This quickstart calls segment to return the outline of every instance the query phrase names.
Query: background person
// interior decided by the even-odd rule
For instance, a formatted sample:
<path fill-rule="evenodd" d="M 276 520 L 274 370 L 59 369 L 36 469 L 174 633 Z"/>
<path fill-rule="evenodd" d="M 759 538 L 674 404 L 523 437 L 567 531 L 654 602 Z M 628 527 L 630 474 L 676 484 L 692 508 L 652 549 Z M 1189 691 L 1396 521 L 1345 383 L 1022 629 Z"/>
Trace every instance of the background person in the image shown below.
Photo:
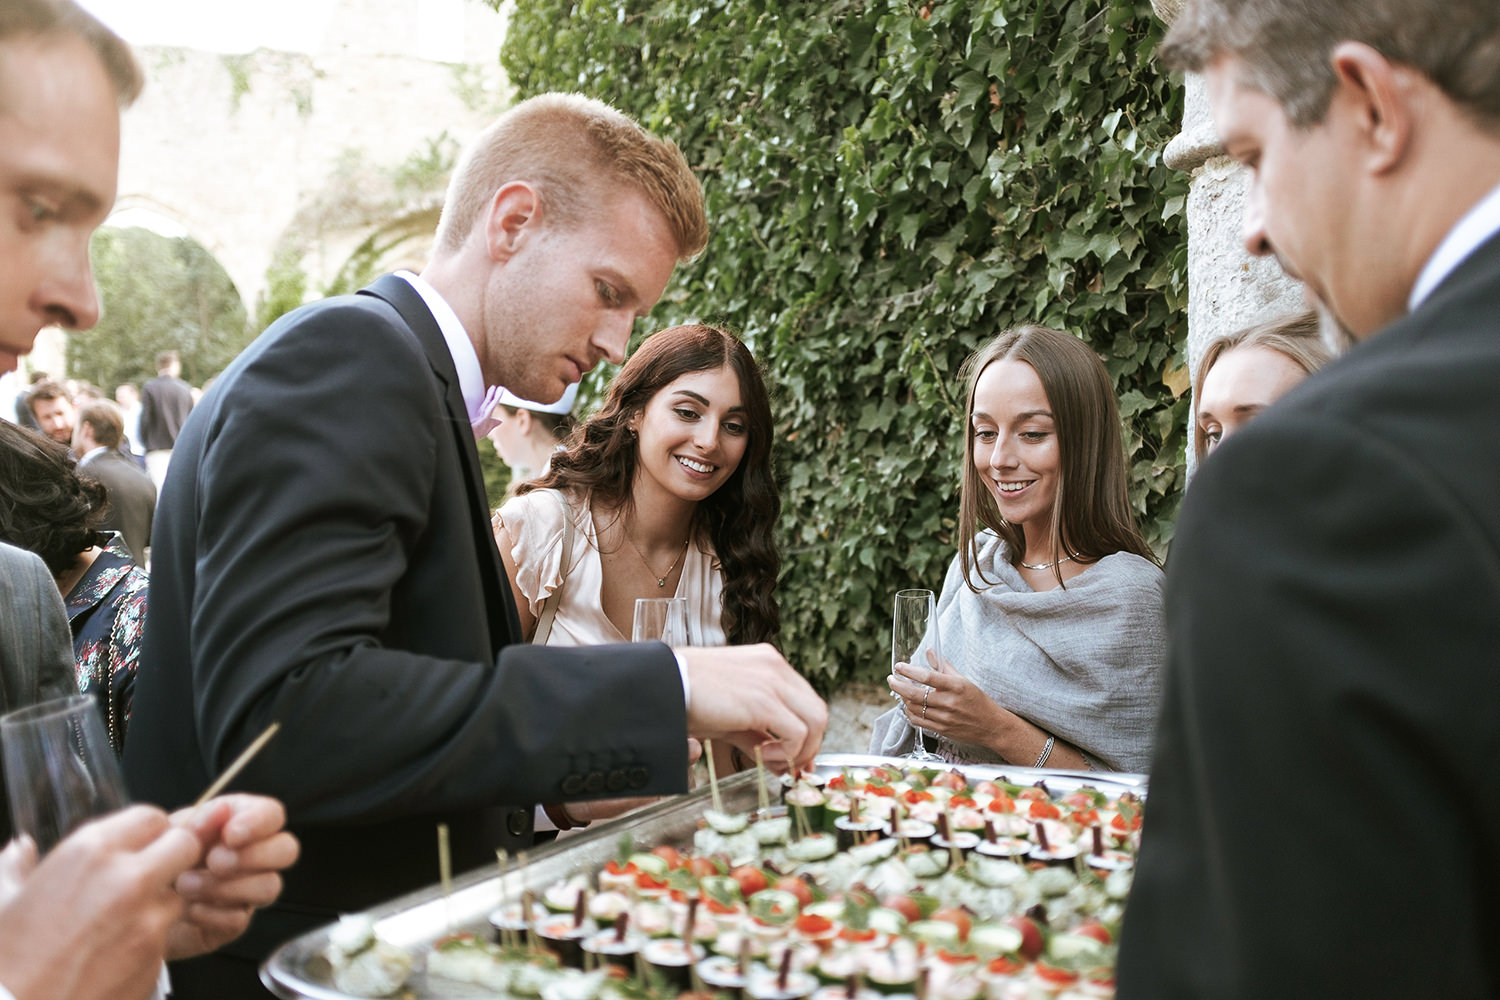
<path fill-rule="evenodd" d="M 560 591 L 546 643 L 571 646 L 627 641 L 632 634 L 635 600 L 644 597 L 680 597 L 688 601 L 691 644 L 701 647 L 773 642 L 780 627 L 775 589 L 781 562 L 773 534 L 781 505 L 771 466 L 772 425 L 767 391 L 750 351 L 733 335 L 712 326 L 688 324 L 650 335 L 611 382 L 601 410 L 589 418 L 543 478 L 522 483 L 496 516 L 496 538 L 512 586 L 524 635 L 532 640 L 544 600 Z M 560 564 L 565 515 L 576 535 L 569 566 Z M 723 747 L 721 766 L 731 767 L 730 748 Z"/>
<path fill-rule="evenodd" d="M 143 635 L 148 599 L 148 579 L 118 535 L 102 530 L 109 506 L 106 489 L 98 480 L 80 474 L 71 455 L 55 442 L 6 423 L 0 426 L 0 540 L 36 553 L 43 559 L 65 601 L 76 664 L 76 691 L 95 697 L 116 753 L 123 749 Z"/>
<path fill-rule="evenodd" d="M 1112 384 L 1100 360 L 1086 344 L 1070 334 L 1034 325 L 1007 331 L 974 354 L 966 365 L 965 459 L 960 499 L 960 545 L 938 600 L 941 669 L 923 663 L 897 667 L 888 683 L 904 704 L 875 720 L 870 751 L 898 755 L 913 749 L 915 725 L 939 737 L 937 752 L 954 761 L 1144 772 L 1149 762 L 1165 649 L 1161 611 L 1163 575 L 1136 525 L 1126 494 L 1125 458 Z"/>
<path fill-rule="evenodd" d="M 34 870 L 26 847 L 7 848 L 0 862 L 0 981 L 22 999 L 59 992 L 81 998 L 127 997 L 153 984 L 163 956 L 188 956 L 217 947 L 244 931 L 254 909 L 276 897 L 282 871 L 296 859 L 296 840 L 282 831 L 285 817 L 280 804 L 263 796 L 224 796 L 170 822 L 159 811 L 137 806 L 87 826 L 65 840 Z M 10 0 L 0 7 L 0 198 L 12 209 L 0 215 L 0 371 L 13 371 L 45 323 L 87 328 L 98 318 L 98 299 L 88 271 L 87 238 L 111 211 L 118 165 L 119 109 L 140 91 L 141 75 L 126 45 L 70 0 Z M 7 710 L 26 706 L 25 697 L 46 698 L 70 660 L 61 601 L 38 558 L 0 543 L 0 670 Z M 68 193 L 70 212 L 49 213 L 35 200 L 38 164 L 51 184 Z M 32 685 L 18 659 L 47 669 L 52 679 Z"/>
<path fill-rule="evenodd" d="M 125 443 L 124 450 L 134 458 L 139 464 L 144 465 L 143 451 L 138 453 L 140 447 L 140 422 L 141 406 L 139 389 L 133 383 L 122 383 L 116 387 L 114 399 L 123 414 Z"/>
<path fill-rule="evenodd" d="M 48 380 L 35 384 L 27 394 L 26 403 L 39 432 L 67 447 L 71 447 L 76 415 L 71 398 L 66 389 L 59 383 Z"/>
<path fill-rule="evenodd" d="M 79 408 L 73 442 L 73 453 L 78 456 L 77 472 L 103 484 L 107 491 L 107 501 L 100 531 L 118 532 L 138 567 L 145 569 L 156 500 L 156 489 L 142 467 L 124 450 L 123 417 L 116 404 L 104 400 L 86 402 Z"/>
<path fill-rule="evenodd" d="M 492 415 L 495 424 L 484 434 L 492 443 L 497 453 L 512 471 L 510 492 L 513 496 L 519 483 L 547 474 L 550 469 L 553 456 L 561 448 L 575 425 L 571 412 L 576 400 L 577 388 L 576 384 L 570 386 L 556 403 L 546 404 L 523 400 L 508 391 L 500 391 Z"/>
<path fill-rule="evenodd" d="M 1200 72 L 1225 149 L 1248 168 L 1243 237 L 1250 252 L 1275 255 L 1360 342 L 1349 352 L 1291 391 L 1202 466 L 1182 505 L 1168 569 L 1169 666 L 1145 835 L 1120 943 L 1119 998 L 1494 997 L 1500 980 L 1494 886 L 1500 883 L 1499 713 L 1500 585 L 1500 175 L 1500 8 L 1491 0 L 1194 0 L 1171 27 L 1161 54 L 1170 65 Z"/>
<path fill-rule="evenodd" d="M 1223 440 L 1236 432 L 1310 374 L 1327 364 L 1332 354 L 1321 338 L 1319 316 L 1311 310 L 1247 327 L 1211 342 L 1201 358 L 1193 383 L 1195 411 L 1194 444 L 1199 463 Z"/>
<path fill-rule="evenodd" d="M 158 490 L 162 487 L 175 442 L 194 404 L 191 388 L 180 376 L 181 366 L 177 351 L 168 350 L 158 354 L 156 360 L 158 375 L 144 384 L 140 392 L 141 406 L 139 419 L 140 445 L 144 451 L 146 467 Z"/>

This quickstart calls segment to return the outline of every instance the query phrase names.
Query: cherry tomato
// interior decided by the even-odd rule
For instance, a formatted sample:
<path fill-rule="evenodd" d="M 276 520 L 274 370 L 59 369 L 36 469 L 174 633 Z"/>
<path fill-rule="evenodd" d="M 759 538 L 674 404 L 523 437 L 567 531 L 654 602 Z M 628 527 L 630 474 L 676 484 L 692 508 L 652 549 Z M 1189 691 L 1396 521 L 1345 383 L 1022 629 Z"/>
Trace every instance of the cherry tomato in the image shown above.
<path fill-rule="evenodd" d="M 721 867 L 711 858 L 699 856 L 692 856 L 686 864 L 693 877 L 700 879 L 721 874 Z"/>
<path fill-rule="evenodd" d="M 730 877 L 734 878 L 739 885 L 741 895 L 746 899 L 769 886 L 769 882 L 764 872 L 757 867 L 746 865 L 733 869 L 730 873 Z"/>
<path fill-rule="evenodd" d="M 829 918 L 820 914 L 802 913 L 796 919 L 795 928 L 798 932 L 806 936 L 813 937 L 826 934 L 832 930 L 833 924 Z"/>
<path fill-rule="evenodd" d="M 1079 979 L 1079 973 L 1049 965 L 1042 961 L 1037 961 L 1035 968 L 1035 973 L 1037 977 L 1049 983 L 1060 985 L 1066 985 L 1074 983 Z"/>
<path fill-rule="evenodd" d="M 944 921 L 954 924 L 958 929 L 960 942 L 967 942 L 972 924 L 972 919 L 969 912 L 959 907 L 948 907 L 937 910 L 933 915 L 931 919 L 935 921 Z"/>
<path fill-rule="evenodd" d="M 1043 801 L 1033 801 L 1029 808 L 1029 816 L 1033 819 L 1060 819 L 1062 814 L 1060 809 L 1054 803 Z"/>
<path fill-rule="evenodd" d="M 921 908 L 915 899 L 908 895 L 887 895 L 881 902 L 881 906 L 899 913 L 909 922 L 914 922 L 922 919 Z"/>
<path fill-rule="evenodd" d="M 647 872 L 638 872 L 635 878 L 637 887 L 642 889 L 653 890 L 666 889 L 668 884 L 665 880 L 659 879 Z"/>
<path fill-rule="evenodd" d="M 795 876 L 783 876 L 777 880 L 773 887 L 778 890 L 790 893 L 796 897 L 800 905 L 804 907 L 813 902 L 813 891 L 806 881 Z"/>
<path fill-rule="evenodd" d="M 1113 938 L 1109 930 L 1101 922 L 1091 920 L 1085 922 L 1074 929 L 1073 933 L 1079 935 L 1093 938 L 1106 946 L 1112 943 Z"/>
<path fill-rule="evenodd" d="M 1024 963 L 1013 956 L 1001 955 L 991 960 L 988 965 L 989 972 L 999 975 L 1012 975 L 1024 968 Z"/>

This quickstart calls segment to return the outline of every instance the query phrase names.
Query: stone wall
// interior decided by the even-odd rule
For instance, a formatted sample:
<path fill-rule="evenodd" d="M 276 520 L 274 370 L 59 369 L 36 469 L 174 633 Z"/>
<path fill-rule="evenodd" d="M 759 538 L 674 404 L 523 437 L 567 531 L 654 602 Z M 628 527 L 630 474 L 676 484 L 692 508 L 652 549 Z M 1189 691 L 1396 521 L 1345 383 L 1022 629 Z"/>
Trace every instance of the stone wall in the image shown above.
<path fill-rule="evenodd" d="M 415 53 L 432 50 L 432 24 L 422 17 L 424 4 L 393 4 L 376 0 L 338 0 L 327 29 L 324 50 L 311 55 L 261 50 L 245 55 L 227 55 L 177 48 L 143 48 L 138 52 L 149 82 L 140 101 L 124 115 L 118 209 L 146 209 L 180 225 L 219 260 L 252 310 L 277 247 L 292 234 L 306 243 L 313 293 L 346 261 L 349 252 L 379 221 L 351 217 L 346 229 L 331 224 L 311 234 L 291 232 L 317 201 L 345 195 L 357 201 L 359 185 L 372 176 L 387 178 L 444 136 L 461 144 L 482 128 L 509 99 L 498 61 L 504 19 L 481 4 L 467 3 L 441 22 L 446 30 L 461 32 L 462 63 L 434 62 Z M 317 218 L 337 221 L 337 212 L 319 211 Z"/>

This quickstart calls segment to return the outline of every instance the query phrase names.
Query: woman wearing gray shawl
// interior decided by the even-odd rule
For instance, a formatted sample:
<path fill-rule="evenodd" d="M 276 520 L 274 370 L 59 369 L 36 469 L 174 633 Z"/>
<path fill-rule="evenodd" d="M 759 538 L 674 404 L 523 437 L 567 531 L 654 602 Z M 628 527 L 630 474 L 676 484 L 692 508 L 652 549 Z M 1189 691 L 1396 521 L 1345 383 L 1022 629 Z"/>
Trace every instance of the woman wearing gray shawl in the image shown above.
<path fill-rule="evenodd" d="M 898 665 L 888 683 L 904 704 L 880 717 L 874 725 L 870 750 L 896 756 L 913 749 L 915 723 L 928 733 L 929 748 L 956 762 L 1007 763 L 1016 766 L 1145 771 L 1150 760 L 1166 645 L 1162 617 L 1163 574 L 1136 526 L 1127 498 L 1124 454 L 1112 382 L 1091 348 L 1067 333 L 1030 325 L 1008 331 L 977 352 L 966 365 L 968 392 L 959 551 L 947 574 L 937 608 L 943 660 Z"/>

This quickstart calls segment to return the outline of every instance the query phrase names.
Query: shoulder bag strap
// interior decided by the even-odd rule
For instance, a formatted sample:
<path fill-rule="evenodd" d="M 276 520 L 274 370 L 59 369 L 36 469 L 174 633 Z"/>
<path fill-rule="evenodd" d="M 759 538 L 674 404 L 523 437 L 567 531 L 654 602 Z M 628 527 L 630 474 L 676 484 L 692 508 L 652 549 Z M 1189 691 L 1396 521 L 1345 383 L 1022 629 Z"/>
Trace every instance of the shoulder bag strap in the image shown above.
<path fill-rule="evenodd" d="M 537 645 L 546 645 L 566 581 L 566 576 L 570 567 L 575 529 L 571 511 L 561 491 L 553 490 L 563 514 L 562 545 L 560 568 L 562 579 L 557 586 L 544 601 L 531 642 Z"/>

